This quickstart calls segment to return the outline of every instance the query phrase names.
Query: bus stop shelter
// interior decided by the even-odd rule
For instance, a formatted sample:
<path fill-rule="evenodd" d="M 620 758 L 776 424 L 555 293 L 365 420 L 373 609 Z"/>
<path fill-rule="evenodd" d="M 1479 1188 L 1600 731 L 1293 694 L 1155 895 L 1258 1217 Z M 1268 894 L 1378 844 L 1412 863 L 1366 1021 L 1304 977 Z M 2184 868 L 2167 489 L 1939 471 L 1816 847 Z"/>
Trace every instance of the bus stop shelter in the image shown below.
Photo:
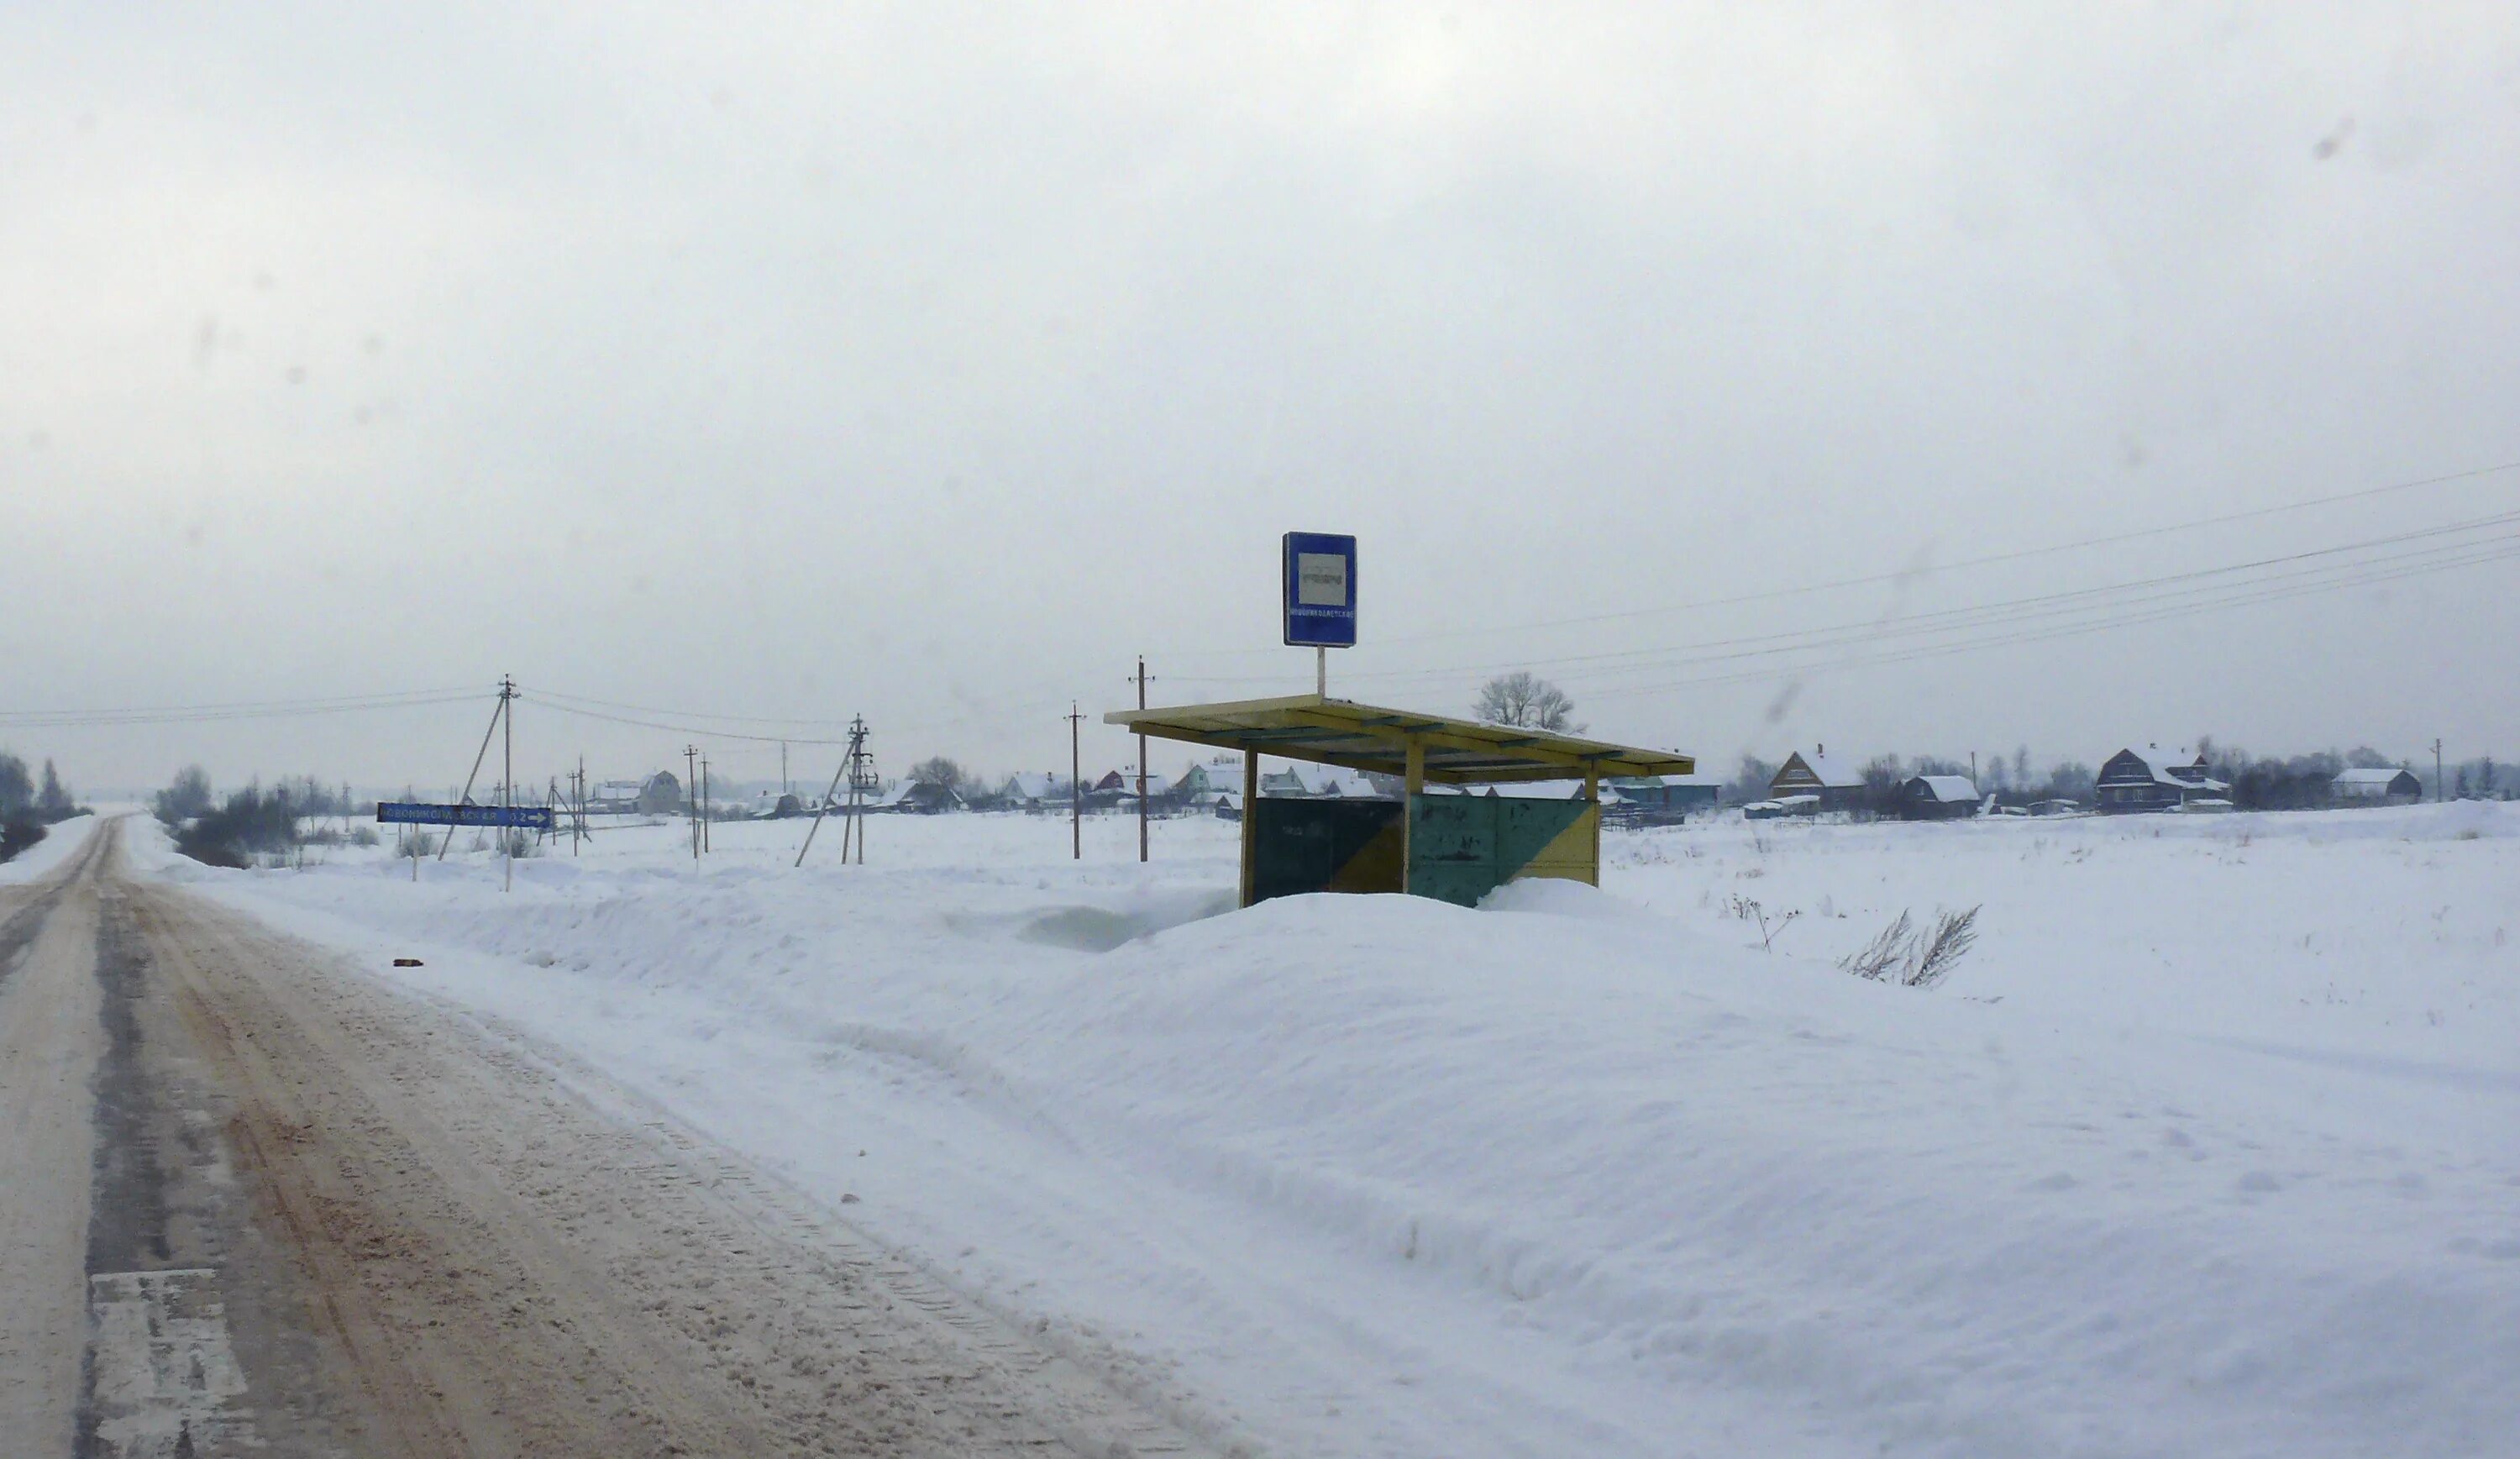
<path fill-rule="evenodd" d="M 1499 726 L 1309 695 L 1111 712 L 1104 722 L 1141 734 L 1243 753 L 1241 905 L 1307 892 L 1404 892 L 1469 906 L 1507 882 L 1531 876 L 1599 882 L 1600 783 L 1605 777 L 1693 774 L 1694 758 L 1517 727 Z M 1263 755 L 1394 776 L 1404 784 L 1400 800 L 1310 799 L 1261 796 L 1259 763 Z M 1581 792 L 1549 796 L 1507 794 L 1499 786 L 1580 780 Z"/>

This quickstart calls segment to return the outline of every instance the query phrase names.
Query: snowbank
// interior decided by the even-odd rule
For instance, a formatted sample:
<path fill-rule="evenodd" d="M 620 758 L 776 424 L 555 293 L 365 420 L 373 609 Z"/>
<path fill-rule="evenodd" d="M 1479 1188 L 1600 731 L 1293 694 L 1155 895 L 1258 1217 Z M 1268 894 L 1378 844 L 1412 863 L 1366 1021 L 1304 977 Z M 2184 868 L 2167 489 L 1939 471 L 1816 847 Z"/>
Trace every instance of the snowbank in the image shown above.
<path fill-rule="evenodd" d="M 74 854 L 95 827 L 98 817 L 83 814 L 53 824 L 43 839 L 9 861 L 0 863 L 0 885 L 22 883 L 39 879 Z"/>
<path fill-rule="evenodd" d="M 976 817 L 878 820 L 872 865 L 786 867 L 800 827 L 732 826 L 696 868 L 669 828 L 612 833 L 585 856 L 525 861 L 503 898 L 495 861 L 461 852 L 412 884 L 375 853 L 301 873 L 180 870 L 202 890 L 353 951 L 380 974 L 508 1020 L 595 1062 L 832 1205 L 1076 1352 L 1270 1450 L 1369 1454 L 2485 1454 L 2504 1451 L 2520 1418 L 2520 968 L 2507 937 L 2520 846 L 2505 807 L 2418 812 L 1864 827 L 1696 826 L 1611 837 L 1609 887 L 1509 886 L 1475 911 L 1412 899 L 1310 897 L 1232 911 L 1233 826 L 1159 822 L 1154 867 L 1132 864 L 1135 826 L 1100 825 L 1080 865 L 1058 821 Z M 1900 909 L 1983 905 L 1983 943 L 1941 990 L 1863 984 L 1829 965 Z M 1770 954 L 1739 909 L 1749 900 L 1789 922 Z"/>

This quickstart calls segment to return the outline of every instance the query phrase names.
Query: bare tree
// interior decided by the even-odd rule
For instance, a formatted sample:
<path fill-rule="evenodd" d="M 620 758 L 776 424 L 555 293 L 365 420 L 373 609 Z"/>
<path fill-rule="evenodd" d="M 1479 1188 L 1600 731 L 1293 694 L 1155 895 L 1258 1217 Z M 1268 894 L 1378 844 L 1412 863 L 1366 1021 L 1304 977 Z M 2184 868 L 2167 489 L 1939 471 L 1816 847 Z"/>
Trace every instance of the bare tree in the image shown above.
<path fill-rule="evenodd" d="M 910 780 L 942 789 L 959 791 L 965 780 L 965 772 L 957 762 L 947 757 L 935 756 L 912 766 L 908 772 Z"/>
<path fill-rule="evenodd" d="M 1764 800 L 1771 794 L 1773 782 L 1778 767 L 1775 764 L 1746 753 L 1741 757 L 1739 769 L 1733 780 L 1724 788 L 1723 794 L 1737 803 Z"/>
<path fill-rule="evenodd" d="M 1524 670 L 1491 679 L 1479 691 L 1472 712 L 1480 722 L 1559 732 L 1580 733 L 1585 726 L 1570 723 L 1574 702 L 1556 685 Z"/>

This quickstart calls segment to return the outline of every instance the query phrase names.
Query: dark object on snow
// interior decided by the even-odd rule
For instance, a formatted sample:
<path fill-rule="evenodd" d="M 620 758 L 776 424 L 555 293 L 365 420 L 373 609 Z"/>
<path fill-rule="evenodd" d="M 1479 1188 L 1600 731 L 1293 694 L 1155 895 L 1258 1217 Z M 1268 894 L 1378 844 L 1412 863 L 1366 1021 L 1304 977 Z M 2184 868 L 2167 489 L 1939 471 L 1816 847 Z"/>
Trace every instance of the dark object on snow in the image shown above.
<path fill-rule="evenodd" d="M 421 959 L 408 957 L 397 957 L 391 960 L 394 967 L 419 967 L 425 965 Z"/>

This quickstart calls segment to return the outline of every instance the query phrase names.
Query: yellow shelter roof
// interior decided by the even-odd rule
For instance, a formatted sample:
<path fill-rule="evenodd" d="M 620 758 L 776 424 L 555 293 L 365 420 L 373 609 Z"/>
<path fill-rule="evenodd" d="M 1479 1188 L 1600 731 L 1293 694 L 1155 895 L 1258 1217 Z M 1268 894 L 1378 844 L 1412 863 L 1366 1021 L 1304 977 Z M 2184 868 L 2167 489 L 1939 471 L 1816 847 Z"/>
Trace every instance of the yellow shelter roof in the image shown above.
<path fill-rule="evenodd" d="M 1404 776 L 1410 744 L 1422 747 L 1424 780 L 1437 783 L 1485 783 L 1566 779 L 1594 772 L 1604 777 L 1694 773 L 1692 756 L 1621 745 L 1552 732 L 1374 706 L 1317 694 L 1109 712 L 1104 723 L 1151 736 Z"/>

